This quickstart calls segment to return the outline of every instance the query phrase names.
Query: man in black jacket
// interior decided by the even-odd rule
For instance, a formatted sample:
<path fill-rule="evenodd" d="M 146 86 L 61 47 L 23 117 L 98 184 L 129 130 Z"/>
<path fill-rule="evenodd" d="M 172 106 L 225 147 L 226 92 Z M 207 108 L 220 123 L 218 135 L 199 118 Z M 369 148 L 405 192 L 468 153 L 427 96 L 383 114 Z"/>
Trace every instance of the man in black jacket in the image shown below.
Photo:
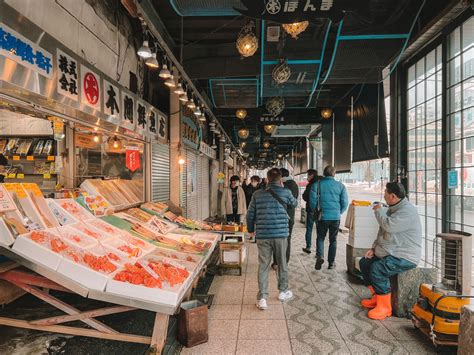
<path fill-rule="evenodd" d="M 309 169 L 307 172 L 307 177 L 308 183 L 302 196 L 303 199 L 306 203 L 306 233 L 305 237 L 306 241 L 306 247 L 302 249 L 305 253 L 309 254 L 311 253 L 312 239 L 312 234 L 314 222 L 314 211 L 312 211 L 309 202 L 309 193 L 311 190 L 312 185 L 320 179 L 317 173 L 317 170 Z"/>
<path fill-rule="evenodd" d="M 8 161 L 3 154 L 0 154 L 0 183 L 2 183 L 4 182 L 4 178 L 5 168 L 8 164 Z"/>
<path fill-rule="evenodd" d="M 250 184 L 247 185 L 244 190 L 245 192 L 246 198 L 247 208 L 249 207 L 250 203 L 253 193 L 259 189 L 260 179 L 260 177 L 256 175 L 255 175 L 251 177 Z"/>

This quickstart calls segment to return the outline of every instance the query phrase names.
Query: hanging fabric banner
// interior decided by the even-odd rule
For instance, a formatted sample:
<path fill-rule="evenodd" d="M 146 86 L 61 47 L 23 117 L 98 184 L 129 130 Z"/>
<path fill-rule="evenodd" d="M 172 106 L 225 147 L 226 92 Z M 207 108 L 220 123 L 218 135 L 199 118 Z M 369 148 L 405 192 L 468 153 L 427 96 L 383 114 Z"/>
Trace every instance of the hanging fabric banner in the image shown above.
<path fill-rule="evenodd" d="M 140 168 L 140 153 L 138 148 L 134 147 L 127 147 L 126 150 L 126 167 L 132 172 L 134 172 Z"/>

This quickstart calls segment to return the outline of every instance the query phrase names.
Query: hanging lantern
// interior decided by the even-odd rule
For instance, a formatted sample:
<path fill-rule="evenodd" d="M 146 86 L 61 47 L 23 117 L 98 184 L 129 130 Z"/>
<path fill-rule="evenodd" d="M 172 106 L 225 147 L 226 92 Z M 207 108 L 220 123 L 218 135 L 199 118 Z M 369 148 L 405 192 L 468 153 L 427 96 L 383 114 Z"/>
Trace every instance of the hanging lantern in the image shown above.
<path fill-rule="evenodd" d="M 283 29 L 292 37 L 295 39 L 298 39 L 298 35 L 305 31 L 309 25 L 309 21 L 305 21 L 301 22 L 297 22 L 289 24 L 282 24 Z"/>
<path fill-rule="evenodd" d="M 332 115 L 333 112 L 331 108 L 326 108 L 322 110 L 321 111 L 321 115 L 323 119 L 329 119 Z"/>
<path fill-rule="evenodd" d="M 273 97 L 266 102 L 266 108 L 270 114 L 274 117 L 278 115 L 283 111 L 285 107 L 285 103 L 283 98 L 281 97 Z"/>
<path fill-rule="evenodd" d="M 273 133 L 276 127 L 276 125 L 264 125 L 264 129 L 266 133 L 271 134 Z"/>
<path fill-rule="evenodd" d="M 280 59 L 280 63 L 276 66 L 274 68 L 272 72 L 272 77 L 275 83 L 278 85 L 282 84 L 288 81 L 291 75 L 291 69 L 288 65 L 285 59 Z"/>
<path fill-rule="evenodd" d="M 266 150 L 267 149 L 270 147 L 270 143 L 267 141 L 266 140 L 263 144 L 263 146 Z"/>
<path fill-rule="evenodd" d="M 247 143 L 245 142 L 241 142 L 240 144 L 240 148 L 243 149 L 245 148 Z"/>
<path fill-rule="evenodd" d="M 244 109 L 238 109 L 236 112 L 236 116 L 237 118 L 242 120 L 246 118 L 247 114 L 247 111 Z"/>
<path fill-rule="evenodd" d="M 258 48 L 258 40 L 256 36 L 253 31 L 254 23 L 251 21 L 244 26 L 243 26 L 239 33 L 236 43 L 236 47 L 238 51 L 242 57 L 249 57 L 255 54 Z"/>
<path fill-rule="evenodd" d="M 249 130 L 247 128 L 243 128 L 238 131 L 238 136 L 242 139 L 247 139 L 249 136 Z"/>

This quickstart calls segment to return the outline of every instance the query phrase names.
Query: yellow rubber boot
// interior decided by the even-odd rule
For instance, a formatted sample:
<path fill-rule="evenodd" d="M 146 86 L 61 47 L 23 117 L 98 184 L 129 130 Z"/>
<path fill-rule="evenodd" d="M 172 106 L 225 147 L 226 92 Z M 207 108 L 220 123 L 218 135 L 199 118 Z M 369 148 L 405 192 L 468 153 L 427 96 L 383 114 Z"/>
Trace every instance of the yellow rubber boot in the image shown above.
<path fill-rule="evenodd" d="M 372 309 L 376 307 L 377 303 L 377 296 L 373 287 L 372 286 L 368 286 L 372 296 L 370 299 L 364 299 L 361 301 L 361 305 L 365 308 Z"/>
<path fill-rule="evenodd" d="M 377 303 L 376 307 L 368 312 L 368 317 L 375 320 L 381 320 L 391 316 L 392 314 L 391 297 L 391 293 L 384 295 L 376 295 L 377 299 Z"/>

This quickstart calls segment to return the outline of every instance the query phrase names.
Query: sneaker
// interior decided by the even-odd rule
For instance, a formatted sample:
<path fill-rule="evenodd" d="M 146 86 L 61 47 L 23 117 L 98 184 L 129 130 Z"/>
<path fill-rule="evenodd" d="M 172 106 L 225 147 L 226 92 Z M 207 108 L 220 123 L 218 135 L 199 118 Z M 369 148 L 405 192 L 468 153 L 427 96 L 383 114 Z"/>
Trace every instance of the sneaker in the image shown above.
<path fill-rule="evenodd" d="M 336 263 L 329 263 L 328 269 L 335 269 L 336 267 Z"/>
<path fill-rule="evenodd" d="M 317 270 L 321 270 L 321 268 L 324 262 L 324 259 L 320 258 L 319 256 L 316 261 L 315 268 Z"/>
<path fill-rule="evenodd" d="M 262 310 L 266 310 L 267 308 L 267 304 L 266 299 L 262 298 L 261 299 L 257 301 L 256 305 L 258 309 Z"/>
<path fill-rule="evenodd" d="M 306 254 L 311 254 L 311 250 L 308 248 L 302 248 L 303 252 L 308 253 Z"/>
<path fill-rule="evenodd" d="M 283 302 L 287 301 L 293 298 L 293 294 L 291 290 L 287 290 L 279 293 L 278 299 Z"/>

